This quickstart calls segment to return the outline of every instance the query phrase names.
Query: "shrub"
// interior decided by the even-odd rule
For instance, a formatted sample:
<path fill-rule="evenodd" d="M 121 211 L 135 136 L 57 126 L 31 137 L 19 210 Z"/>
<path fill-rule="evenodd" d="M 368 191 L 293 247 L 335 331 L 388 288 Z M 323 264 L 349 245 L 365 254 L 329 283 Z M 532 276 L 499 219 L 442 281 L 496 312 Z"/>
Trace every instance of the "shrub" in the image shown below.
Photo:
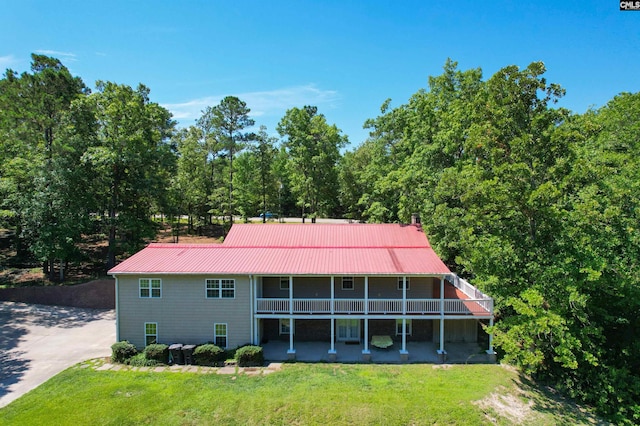
<path fill-rule="evenodd" d="M 205 344 L 199 346 L 194 350 L 193 355 L 196 364 L 201 365 L 212 366 L 221 361 L 224 361 L 224 350 L 217 346 L 213 344 Z"/>
<path fill-rule="evenodd" d="M 111 361 L 117 363 L 126 363 L 126 361 L 137 354 L 137 350 L 134 345 L 125 340 L 116 343 L 111 346 L 112 352 Z"/>
<path fill-rule="evenodd" d="M 238 347 L 234 349 L 227 349 L 224 351 L 224 355 L 221 357 L 225 360 L 235 360 L 236 358 L 236 352 L 239 347 Z"/>
<path fill-rule="evenodd" d="M 245 346 L 236 350 L 236 359 L 240 367 L 260 366 L 264 365 L 264 359 L 263 348 L 259 346 Z"/>
<path fill-rule="evenodd" d="M 150 367 L 158 365 L 158 361 L 151 359 L 147 359 L 145 353 L 140 353 L 130 358 L 126 362 L 126 364 L 136 367 Z"/>
<path fill-rule="evenodd" d="M 164 344 L 152 344 L 147 346 L 144 350 L 144 354 L 147 360 L 154 360 L 158 362 L 158 363 L 162 363 L 167 364 L 168 362 L 169 354 L 168 345 Z"/>

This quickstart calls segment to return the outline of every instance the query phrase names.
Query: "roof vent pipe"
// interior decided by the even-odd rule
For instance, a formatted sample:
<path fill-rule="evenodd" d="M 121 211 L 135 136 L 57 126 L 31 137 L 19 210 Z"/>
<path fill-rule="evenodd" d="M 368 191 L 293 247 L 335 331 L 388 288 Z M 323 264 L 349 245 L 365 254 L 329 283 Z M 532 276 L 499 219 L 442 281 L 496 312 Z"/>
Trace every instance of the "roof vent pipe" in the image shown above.
<path fill-rule="evenodd" d="M 412 213 L 411 216 L 411 224 L 414 225 L 420 225 L 420 217 L 418 213 Z"/>

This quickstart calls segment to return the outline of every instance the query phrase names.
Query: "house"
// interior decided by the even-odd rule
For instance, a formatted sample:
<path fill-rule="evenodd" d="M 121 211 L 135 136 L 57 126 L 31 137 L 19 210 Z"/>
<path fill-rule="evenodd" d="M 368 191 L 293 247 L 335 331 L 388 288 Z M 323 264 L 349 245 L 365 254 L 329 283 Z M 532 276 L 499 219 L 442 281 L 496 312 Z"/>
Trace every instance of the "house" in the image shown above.
<path fill-rule="evenodd" d="M 493 300 L 450 271 L 433 250 L 419 223 L 409 224 L 234 224 L 223 244 L 151 244 L 109 271 L 116 283 L 117 340 L 128 340 L 140 348 L 152 342 L 194 344 L 212 341 L 220 347 L 232 348 L 249 343 L 288 342 L 285 357 L 296 358 L 296 345 L 309 341 L 321 342 L 330 360 L 337 359 L 337 346 L 344 342 L 359 346 L 363 360 L 371 360 L 372 346 L 381 347 L 393 344 L 401 361 L 409 360 L 408 343 L 413 342 L 429 342 L 435 347 L 440 360 L 444 360 L 446 342 L 476 342 L 483 331 L 479 323 L 493 325 Z M 493 355 L 492 341 L 489 334 L 486 353 Z"/>

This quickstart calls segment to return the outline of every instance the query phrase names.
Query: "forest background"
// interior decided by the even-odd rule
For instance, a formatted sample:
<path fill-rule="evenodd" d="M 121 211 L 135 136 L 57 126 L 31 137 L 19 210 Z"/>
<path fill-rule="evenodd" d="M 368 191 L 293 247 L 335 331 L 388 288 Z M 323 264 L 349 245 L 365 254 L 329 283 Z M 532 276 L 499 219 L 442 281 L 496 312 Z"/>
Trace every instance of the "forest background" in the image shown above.
<path fill-rule="evenodd" d="M 317 217 L 342 217 L 361 222 L 408 222 L 412 213 L 420 213 L 423 228 L 440 256 L 450 268 L 496 299 L 495 343 L 503 360 L 593 406 L 614 422 L 640 422 L 640 289 L 640 93 L 620 93 L 604 107 L 577 114 L 556 105 L 565 92 L 559 84 L 546 81 L 544 64 L 536 61 L 525 68 L 506 66 L 486 79 L 481 69 L 460 70 L 450 59 L 439 76 L 430 77 L 426 88 L 418 90 L 406 103 L 393 108 L 388 100 L 381 106 L 380 115 L 365 122 L 369 137 L 353 150 L 344 150 L 349 139 L 314 106 L 304 105 L 288 109 L 277 125 L 278 138 L 255 122 L 246 103 L 232 95 L 205 109 L 194 125 L 179 129 L 168 110 L 152 101 L 150 89 L 100 80 L 92 90 L 55 58 L 34 53 L 30 73 L 7 70 L 0 82 L 0 225 L 11 237 L 12 257 L 1 262 L 38 262 L 52 281 L 63 281 L 69 264 L 85 260 L 82 248 L 88 234 L 106 240 L 104 271 L 154 238 L 160 228 L 156 217 L 165 217 L 177 236 L 182 221 L 188 233 L 202 233 L 216 224 L 226 230 L 232 222 L 259 215 Z"/>

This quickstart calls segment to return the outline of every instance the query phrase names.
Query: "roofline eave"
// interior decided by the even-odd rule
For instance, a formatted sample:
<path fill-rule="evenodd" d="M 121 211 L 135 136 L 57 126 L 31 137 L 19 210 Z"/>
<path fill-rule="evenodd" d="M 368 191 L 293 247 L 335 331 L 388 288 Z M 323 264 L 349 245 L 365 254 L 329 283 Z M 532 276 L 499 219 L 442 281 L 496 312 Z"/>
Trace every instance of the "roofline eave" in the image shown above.
<path fill-rule="evenodd" d="M 452 275 L 452 272 L 403 272 L 391 273 L 369 272 L 356 272 L 314 273 L 296 273 L 284 272 L 280 273 L 268 272 L 235 272 L 203 271 L 183 272 L 161 271 L 150 272 L 148 271 L 117 271 L 106 273 L 111 276 L 134 275 L 236 275 L 275 277 L 285 276 L 302 277 L 315 277 L 338 276 L 349 276 L 358 277 L 373 276 L 396 277 L 408 276 L 409 277 L 446 277 Z"/>

